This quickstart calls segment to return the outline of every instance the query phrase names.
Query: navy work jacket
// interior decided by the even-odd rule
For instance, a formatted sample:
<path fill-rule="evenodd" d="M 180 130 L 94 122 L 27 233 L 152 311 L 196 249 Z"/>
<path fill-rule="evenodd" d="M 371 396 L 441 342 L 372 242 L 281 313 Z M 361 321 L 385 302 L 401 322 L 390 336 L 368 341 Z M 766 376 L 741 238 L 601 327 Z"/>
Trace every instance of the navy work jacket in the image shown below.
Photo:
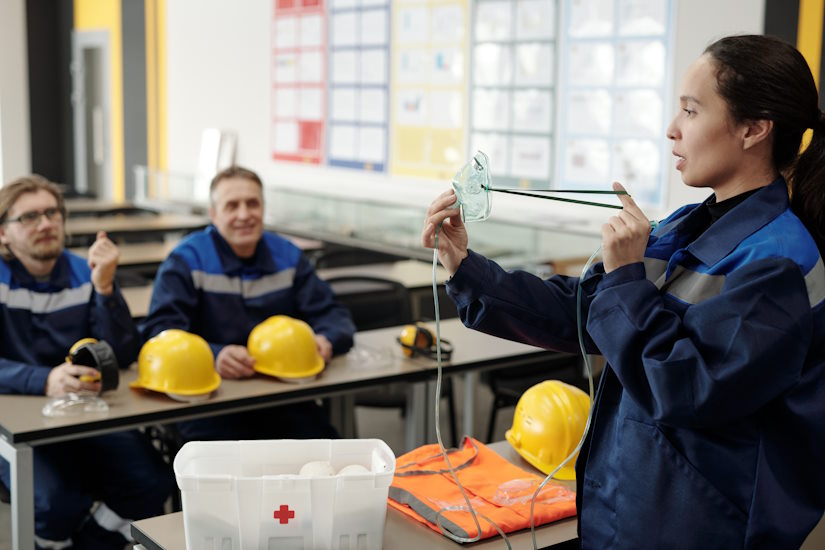
<path fill-rule="evenodd" d="M 471 251 L 447 286 L 467 327 L 549 349 L 576 352 L 576 294 L 581 285 L 588 350 L 605 356 L 607 363 L 596 395 L 593 424 L 577 462 L 580 538 L 583 549 L 798 548 L 825 510 L 825 282 L 823 262 L 811 236 L 790 209 L 786 184 L 781 178 L 750 196 L 710 226 L 706 209 L 693 205 L 681 208 L 662 223 L 650 237 L 643 261 L 606 273 L 599 263 L 583 279 L 555 276 L 545 281 L 522 272 L 507 272 Z"/>
<path fill-rule="evenodd" d="M 250 261 L 241 260 L 213 225 L 203 230 L 189 235 L 174 249 L 160 267 L 155 280 L 149 313 L 141 326 L 142 336 L 147 339 L 166 329 L 175 328 L 198 334 L 209 343 L 215 357 L 226 344 L 246 345 L 249 334 L 254 327 L 272 315 L 285 315 L 308 322 L 316 334 L 323 334 L 332 344 L 334 354 L 343 353 L 351 348 L 355 329 L 349 311 L 337 302 L 329 285 L 320 279 L 299 248 L 284 238 L 264 232 Z"/>
<path fill-rule="evenodd" d="M 139 336 L 126 304 L 116 284 L 111 296 L 101 296 L 94 291 L 87 261 L 64 250 L 57 261 L 47 281 L 39 281 L 32 277 L 18 260 L 0 260 L 0 393 L 44 394 L 47 377 L 52 368 L 63 363 L 72 345 L 80 339 L 90 337 L 106 342 L 112 347 L 121 368 L 126 368 L 136 359 L 139 347 Z"/>

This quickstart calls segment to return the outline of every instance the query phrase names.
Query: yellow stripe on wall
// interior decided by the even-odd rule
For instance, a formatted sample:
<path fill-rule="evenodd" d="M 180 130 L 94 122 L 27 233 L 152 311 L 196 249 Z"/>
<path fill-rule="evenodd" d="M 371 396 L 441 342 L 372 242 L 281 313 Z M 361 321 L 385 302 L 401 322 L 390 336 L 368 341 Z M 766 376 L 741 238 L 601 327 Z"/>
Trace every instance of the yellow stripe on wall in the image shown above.
<path fill-rule="evenodd" d="M 797 42 L 797 48 L 804 56 L 809 66 L 818 89 L 819 89 L 821 54 L 822 56 L 823 18 L 825 11 L 825 0 L 800 0 L 799 7 Z M 808 129 L 804 134 L 801 149 L 804 150 L 808 145 L 812 136 L 812 130 Z"/>
<path fill-rule="evenodd" d="M 166 171 L 167 167 L 166 108 L 166 86 L 165 82 L 166 68 L 166 28 L 165 17 L 166 11 L 165 0 L 145 0 L 146 46 L 147 118 L 147 145 L 148 155 L 147 162 L 150 170 Z M 150 193 L 155 189 L 149 189 Z"/>
<path fill-rule="evenodd" d="M 800 0 L 797 39 L 797 48 L 803 55 L 809 64 L 815 83 L 819 86 L 822 47 L 823 17 L 825 13 L 825 0 Z"/>
<path fill-rule="evenodd" d="M 74 28 L 78 31 L 105 30 L 109 32 L 110 112 L 110 143 L 112 188 L 111 193 L 114 200 L 123 200 L 125 195 L 124 148 L 123 80 L 122 21 L 121 2 L 117 0 L 74 0 Z"/>

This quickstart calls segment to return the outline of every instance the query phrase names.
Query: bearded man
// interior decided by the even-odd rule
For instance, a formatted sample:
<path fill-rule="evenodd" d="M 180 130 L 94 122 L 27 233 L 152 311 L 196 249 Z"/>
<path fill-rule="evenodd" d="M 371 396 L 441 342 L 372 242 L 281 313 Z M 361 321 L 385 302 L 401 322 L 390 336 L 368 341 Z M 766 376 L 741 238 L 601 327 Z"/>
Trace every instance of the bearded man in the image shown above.
<path fill-rule="evenodd" d="M 17 179 L 0 188 L 0 393 L 60 396 L 79 391 L 99 392 L 100 384 L 96 369 L 69 364 L 65 359 L 72 344 L 88 336 L 110 344 L 121 367 L 127 368 L 135 359 L 139 350 L 139 334 L 114 278 L 119 256 L 117 246 L 100 231 L 85 260 L 64 250 L 65 201 L 56 185 L 37 175 Z M 139 432 L 131 431 L 39 446 L 33 449 L 35 521 L 35 540 L 37 548 L 104 548 L 121 550 L 128 540 L 130 522 L 162 513 L 164 502 L 175 485 L 170 471 Z M 10 464 L 0 458 L 0 482 L 10 487 Z"/>

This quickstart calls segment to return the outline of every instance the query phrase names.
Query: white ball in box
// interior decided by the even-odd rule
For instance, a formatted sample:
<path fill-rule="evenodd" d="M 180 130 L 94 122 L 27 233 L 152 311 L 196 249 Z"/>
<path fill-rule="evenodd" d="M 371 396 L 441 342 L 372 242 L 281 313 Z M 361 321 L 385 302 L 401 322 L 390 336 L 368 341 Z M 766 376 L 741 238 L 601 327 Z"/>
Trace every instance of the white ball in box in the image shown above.
<path fill-rule="evenodd" d="M 174 471 L 182 496 L 186 542 L 188 550 L 254 550 L 263 549 L 378 550 L 382 545 L 388 493 L 395 467 L 395 455 L 383 441 L 376 439 L 352 440 L 284 440 L 189 442 L 182 447 L 174 461 Z M 327 461 L 336 473 L 350 465 L 362 465 L 367 473 L 345 473 L 319 477 L 298 474 L 303 466 L 311 461 Z"/>

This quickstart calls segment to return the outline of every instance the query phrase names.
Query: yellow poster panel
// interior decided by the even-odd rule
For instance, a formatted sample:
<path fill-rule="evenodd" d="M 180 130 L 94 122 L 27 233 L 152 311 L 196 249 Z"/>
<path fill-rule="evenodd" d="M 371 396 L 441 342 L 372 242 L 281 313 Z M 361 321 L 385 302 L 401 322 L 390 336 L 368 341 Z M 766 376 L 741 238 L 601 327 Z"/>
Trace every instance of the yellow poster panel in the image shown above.
<path fill-rule="evenodd" d="M 466 124 L 466 81 L 468 70 L 468 62 L 466 33 L 469 25 L 467 0 L 411 0 L 395 3 L 394 10 L 392 38 L 393 64 L 391 90 L 392 90 L 390 171 L 394 174 L 449 180 L 465 160 Z"/>

